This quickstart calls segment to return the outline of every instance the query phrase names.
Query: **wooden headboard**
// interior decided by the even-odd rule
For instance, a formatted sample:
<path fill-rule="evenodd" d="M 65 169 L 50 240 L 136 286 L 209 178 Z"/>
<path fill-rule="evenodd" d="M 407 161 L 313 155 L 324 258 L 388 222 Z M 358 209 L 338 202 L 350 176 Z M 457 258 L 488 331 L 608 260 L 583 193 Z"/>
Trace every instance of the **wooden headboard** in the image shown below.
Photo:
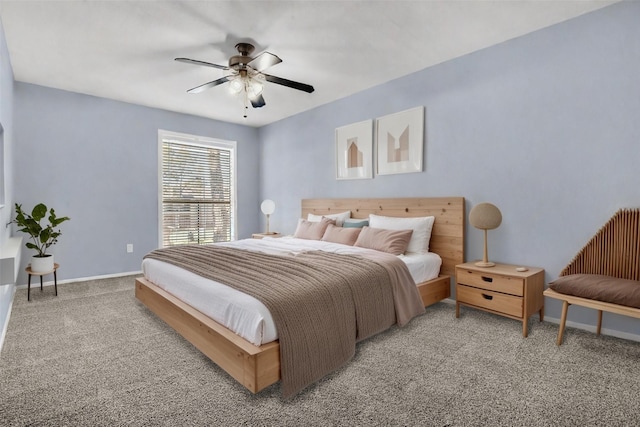
<path fill-rule="evenodd" d="M 560 276 L 579 273 L 588 274 L 598 274 L 633 280 L 640 280 L 640 209 L 620 209 L 609 220 L 579 252 L 560 274 Z"/>
<path fill-rule="evenodd" d="M 301 204 L 302 210 L 302 217 L 306 218 L 308 214 L 323 215 L 343 212 L 350 210 L 352 218 L 368 218 L 369 214 L 374 214 L 395 217 L 411 217 L 434 216 L 435 220 L 430 242 L 430 251 L 439 254 L 442 260 L 441 274 L 450 275 L 455 275 L 455 265 L 464 262 L 465 210 L 465 201 L 463 197 L 441 197 L 437 198 L 397 198 L 363 199 L 352 198 L 338 199 L 303 199 Z"/>

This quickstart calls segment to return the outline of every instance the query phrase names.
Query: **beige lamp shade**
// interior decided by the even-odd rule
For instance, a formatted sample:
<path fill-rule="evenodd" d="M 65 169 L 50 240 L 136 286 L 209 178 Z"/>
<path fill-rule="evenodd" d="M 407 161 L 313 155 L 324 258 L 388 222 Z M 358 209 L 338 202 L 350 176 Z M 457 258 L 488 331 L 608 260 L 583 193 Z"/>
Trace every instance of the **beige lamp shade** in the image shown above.
<path fill-rule="evenodd" d="M 493 267 L 495 263 L 488 261 L 487 238 L 487 230 L 494 229 L 500 225 L 502 220 L 502 216 L 500 211 L 494 204 L 484 202 L 474 206 L 471 210 L 469 216 L 469 221 L 474 227 L 484 231 L 484 246 L 483 259 L 481 262 L 477 262 L 476 265 L 482 267 Z"/>

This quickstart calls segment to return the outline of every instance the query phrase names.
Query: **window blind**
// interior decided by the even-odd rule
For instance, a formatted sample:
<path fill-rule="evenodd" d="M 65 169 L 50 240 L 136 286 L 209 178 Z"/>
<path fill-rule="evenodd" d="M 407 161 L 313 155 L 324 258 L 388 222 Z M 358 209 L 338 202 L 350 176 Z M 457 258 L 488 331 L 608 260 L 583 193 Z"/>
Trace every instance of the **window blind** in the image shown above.
<path fill-rule="evenodd" d="M 162 247 L 190 244 L 207 244 L 232 240 L 233 230 L 233 172 L 232 149 L 196 144 L 165 138 L 162 142 Z"/>

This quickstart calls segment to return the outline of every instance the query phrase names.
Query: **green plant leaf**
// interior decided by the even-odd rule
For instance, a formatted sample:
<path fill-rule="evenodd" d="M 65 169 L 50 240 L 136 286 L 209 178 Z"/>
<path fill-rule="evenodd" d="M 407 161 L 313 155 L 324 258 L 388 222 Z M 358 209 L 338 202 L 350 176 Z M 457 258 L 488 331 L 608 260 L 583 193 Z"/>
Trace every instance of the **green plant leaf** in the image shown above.
<path fill-rule="evenodd" d="M 39 221 L 45 217 L 47 213 L 47 206 L 42 203 L 40 203 L 33 208 L 32 212 L 32 216 L 35 221 Z"/>
<path fill-rule="evenodd" d="M 40 232 L 42 231 L 42 227 L 38 222 L 31 218 L 26 218 L 24 222 L 24 226 L 29 230 L 29 234 L 35 237 L 39 236 Z"/>
<path fill-rule="evenodd" d="M 49 218 L 49 222 L 50 221 L 52 226 L 55 227 L 65 221 L 70 220 L 70 218 L 69 217 L 65 217 L 57 218 L 55 216 L 51 215 Z"/>
<path fill-rule="evenodd" d="M 48 227 L 44 229 L 43 229 L 40 234 L 39 237 L 41 243 L 46 244 L 47 242 L 51 237 L 51 232 L 52 230 Z"/>
<path fill-rule="evenodd" d="M 39 248 L 34 244 L 30 242 L 27 242 L 26 245 L 26 247 L 30 249 L 34 249 L 38 250 Z"/>

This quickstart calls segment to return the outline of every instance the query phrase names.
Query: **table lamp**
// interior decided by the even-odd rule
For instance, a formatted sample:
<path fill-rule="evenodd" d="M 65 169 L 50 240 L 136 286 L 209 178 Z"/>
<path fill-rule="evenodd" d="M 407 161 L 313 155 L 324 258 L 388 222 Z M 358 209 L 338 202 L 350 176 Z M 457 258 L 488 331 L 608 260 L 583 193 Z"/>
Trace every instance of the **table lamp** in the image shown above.
<path fill-rule="evenodd" d="M 501 225 L 502 217 L 500 210 L 494 205 L 490 203 L 480 203 L 472 208 L 469 215 L 469 222 L 476 228 L 484 230 L 484 251 L 483 260 L 475 263 L 476 266 L 483 267 L 491 267 L 495 266 L 495 263 L 488 261 L 487 240 L 487 230 L 494 229 Z"/>
<path fill-rule="evenodd" d="M 275 205 L 274 201 L 267 199 L 261 203 L 261 209 L 262 213 L 266 216 L 266 230 L 265 234 L 267 235 L 272 234 L 277 234 L 274 232 L 270 232 L 269 229 L 269 220 L 270 216 L 275 210 Z"/>

